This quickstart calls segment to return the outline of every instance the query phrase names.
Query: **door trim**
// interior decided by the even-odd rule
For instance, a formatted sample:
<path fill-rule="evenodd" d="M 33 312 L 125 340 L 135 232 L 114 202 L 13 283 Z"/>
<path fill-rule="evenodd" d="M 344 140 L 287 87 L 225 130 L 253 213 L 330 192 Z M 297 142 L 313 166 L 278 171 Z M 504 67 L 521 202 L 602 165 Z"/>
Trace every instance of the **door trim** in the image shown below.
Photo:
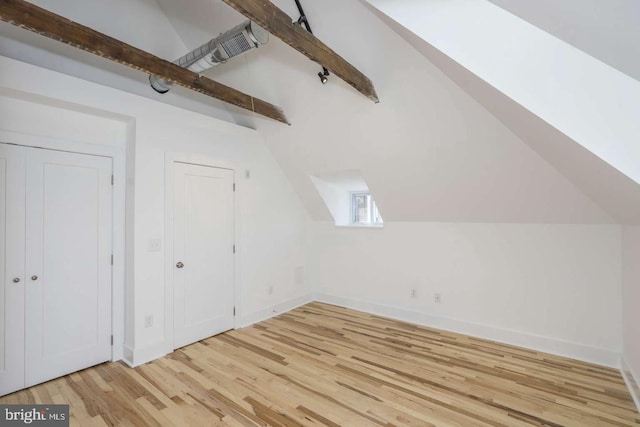
<path fill-rule="evenodd" d="M 195 154 L 180 152 L 165 152 L 165 215 L 164 219 L 165 229 L 164 241 L 165 271 L 165 284 L 164 295 L 165 303 L 164 336 L 164 348 L 165 354 L 173 352 L 174 332 L 173 328 L 174 312 L 173 254 L 172 250 L 174 242 L 173 235 L 173 224 L 174 200 L 173 196 L 174 166 L 176 162 L 208 167 L 231 170 L 234 174 L 235 191 L 233 201 L 233 233 L 236 250 L 234 258 L 233 278 L 234 300 L 235 312 L 233 324 L 237 329 L 241 311 L 239 295 L 240 291 L 238 283 L 241 249 L 238 244 L 240 224 L 237 206 L 237 198 L 240 189 L 236 181 L 236 165 L 232 162 Z"/>
<path fill-rule="evenodd" d="M 112 173 L 114 177 L 112 208 L 112 248 L 114 259 L 114 264 L 112 270 L 112 305 L 111 309 L 113 342 L 111 350 L 111 361 L 117 361 L 123 359 L 125 335 L 125 265 L 126 261 L 125 246 L 125 229 L 126 153 L 124 147 L 91 144 L 24 134 L 0 130 L 0 143 L 29 147 L 111 158 L 112 162 Z"/>

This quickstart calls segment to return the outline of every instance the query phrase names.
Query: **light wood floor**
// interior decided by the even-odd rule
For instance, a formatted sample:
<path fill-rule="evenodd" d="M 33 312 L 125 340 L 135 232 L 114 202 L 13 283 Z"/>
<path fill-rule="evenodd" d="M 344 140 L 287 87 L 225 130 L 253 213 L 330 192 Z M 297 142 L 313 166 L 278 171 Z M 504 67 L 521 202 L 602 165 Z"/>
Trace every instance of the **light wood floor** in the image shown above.
<path fill-rule="evenodd" d="M 400 425 L 423 426 L 615 426 L 640 425 L 640 418 L 620 375 L 616 370 L 446 332 L 430 329 L 319 303 L 313 303 L 251 327 L 226 333 L 183 348 L 168 356 L 132 370 L 121 363 L 108 363 L 1 398 L 0 403 L 71 403 L 72 425 L 183 426 L 228 425 L 235 426 L 267 425 L 272 426 L 324 425 L 333 426 L 383 426 Z"/>

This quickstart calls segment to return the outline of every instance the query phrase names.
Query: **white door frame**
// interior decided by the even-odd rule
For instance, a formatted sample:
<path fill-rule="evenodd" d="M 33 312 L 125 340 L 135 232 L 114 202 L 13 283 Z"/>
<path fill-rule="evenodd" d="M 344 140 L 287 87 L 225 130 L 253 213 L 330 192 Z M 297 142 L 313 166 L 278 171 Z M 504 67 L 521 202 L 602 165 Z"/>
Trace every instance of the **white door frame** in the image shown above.
<path fill-rule="evenodd" d="M 236 185 L 236 165 L 232 162 L 184 152 L 165 152 L 165 215 L 164 219 L 165 229 L 164 243 L 165 253 L 165 311 L 164 334 L 165 350 L 167 354 L 173 352 L 174 332 L 173 328 L 174 314 L 174 285 L 173 276 L 174 270 L 172 249 L 174 242 L 173 234 L 174 204 L 173 186 L 174 182 L 174 163 L 177 162 L 208 167 L 231 170 L 234 174 L 234 185 Z M 234 304 L 236 311 L 234 318 L 234 328 L 237 328 L 240 310 L 238 282 L 239 272 L 239 256 L 241 252 L 237 242 L 237 238 L 239 234 L 239 218 L 237 206 L 237 200 L 238 188 L 236 187 L 233 200 L 234 242 L 236 249 L 233 272 Z"/>
<path fill-rule="evenodd" d="M 112 212 L 112 248 L 114 259 L 114 263 L 112 271 L 112 325 L 113 343 L 111 351 L 111 360 L 115 361 L 123 359 L 123 353 L 125 333 L 125 203 L 126 183 L 126 153 L 124 147 L 91 144 L 30 135 L 0 130 L 0 143 L 4 143 L 28 147 L 41 148 L 52 150 L 107 157 L 112 159 L 112 172 L 114 176 Z"/>

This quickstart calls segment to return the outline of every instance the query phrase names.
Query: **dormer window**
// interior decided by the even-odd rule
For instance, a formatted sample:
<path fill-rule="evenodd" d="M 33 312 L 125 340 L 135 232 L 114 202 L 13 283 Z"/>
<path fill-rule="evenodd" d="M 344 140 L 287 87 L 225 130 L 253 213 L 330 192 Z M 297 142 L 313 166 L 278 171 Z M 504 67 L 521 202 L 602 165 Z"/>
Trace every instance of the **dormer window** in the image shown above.
<path fill-rule="evenodd" d="M 351 223 L 354 225 L 381 225 L 383 221 L 379 211 L 370 193 L 368 192 L 353 192 L 351 195 Z"/>

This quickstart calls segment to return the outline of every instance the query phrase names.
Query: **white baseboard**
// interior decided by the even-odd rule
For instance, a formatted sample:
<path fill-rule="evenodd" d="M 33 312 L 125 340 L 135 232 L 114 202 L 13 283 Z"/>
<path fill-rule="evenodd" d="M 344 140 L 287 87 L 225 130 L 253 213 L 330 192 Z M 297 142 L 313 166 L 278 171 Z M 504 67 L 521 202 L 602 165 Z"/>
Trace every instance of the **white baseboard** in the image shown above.
<path fill-rule="evenodd" d="M 252 313 L 240 316 L 237 320 L 236 325 L 236 329 L 242 328 L 263 321 L 311 302 L 313 301 L 313 295 L 310 294 L 288 300 Z"/>
<path fill-rule="evenodd" d="M 239 316 L 236 323 L 236 329 L 255 324 L 314 301 L 326 303 L 353 309 L 385 317 L 472 336 L 575 359 L 618 369 L 621 365 L 620 356 L 617 352 L 576 343 L 527 333 L 457 320 L 399 307 L 351 298 L 319 293 L 315 293 L 291 299 L 246 315 Z M 124 347 L 124 361 L 130 366 L 135 367 L 168 354 L 166 343 L 162 342 L 142 349 L 132 349 L 127 346 Z M 623 363 L 623 374 L 637 405 L 640 392 L 638 388 L 638 377 L 633 375 L 627 365 Z"/>
<path fill-rule="evenodd" d="M 637 409 L 640 413 L 640 376 L 636 375 L 624 358 L 623 356 L 620 361 L 620 367 L 622 375 L 627 386 L 635 403 Z"/>
<path fill-rule="evenodd" d="M 236 322 L 236 329 L 263 321 L 313 301 L 311 294 L 285 301 L 269 307 L 247 315 L 239 316 Z M 125 345 L 123 351 L 123 360 L 129 367 L 135 367 L 162 357 L 171 352 L 166 342 L 161 342 L 139 349 L 130 347 Z"/>
<path fill-rule="evenodd" d="M 129 346 L 125 344 L 123 347 L 122 361 L 126 363 L 128 366 L 133 367 L 134 354 L 134 350 Z"/>
<path fill-rule="evenodd" d="M 132 348 L 125 346 L 124 351 L 124 358 L 122 359 L 129 367 L 135 367 L 149 362 L 164 356 L 168 354 L 167 349 L 167 343 L 163 341 L 140 349 Z"/>
<path fill-rule="evenodd" d="M 575 359 L 609 367 L 619 368 L 620 354 L 609 350 L 532 334 L 485 325 L 467 322 L 445 317 L 437 316 L 414 310 L 351 298 L 319 293 L 314 293 L 314 300 L 357 310 L 398 320 L 414 323 L 425 326 L 459 333 L 534 350 Z"/>

